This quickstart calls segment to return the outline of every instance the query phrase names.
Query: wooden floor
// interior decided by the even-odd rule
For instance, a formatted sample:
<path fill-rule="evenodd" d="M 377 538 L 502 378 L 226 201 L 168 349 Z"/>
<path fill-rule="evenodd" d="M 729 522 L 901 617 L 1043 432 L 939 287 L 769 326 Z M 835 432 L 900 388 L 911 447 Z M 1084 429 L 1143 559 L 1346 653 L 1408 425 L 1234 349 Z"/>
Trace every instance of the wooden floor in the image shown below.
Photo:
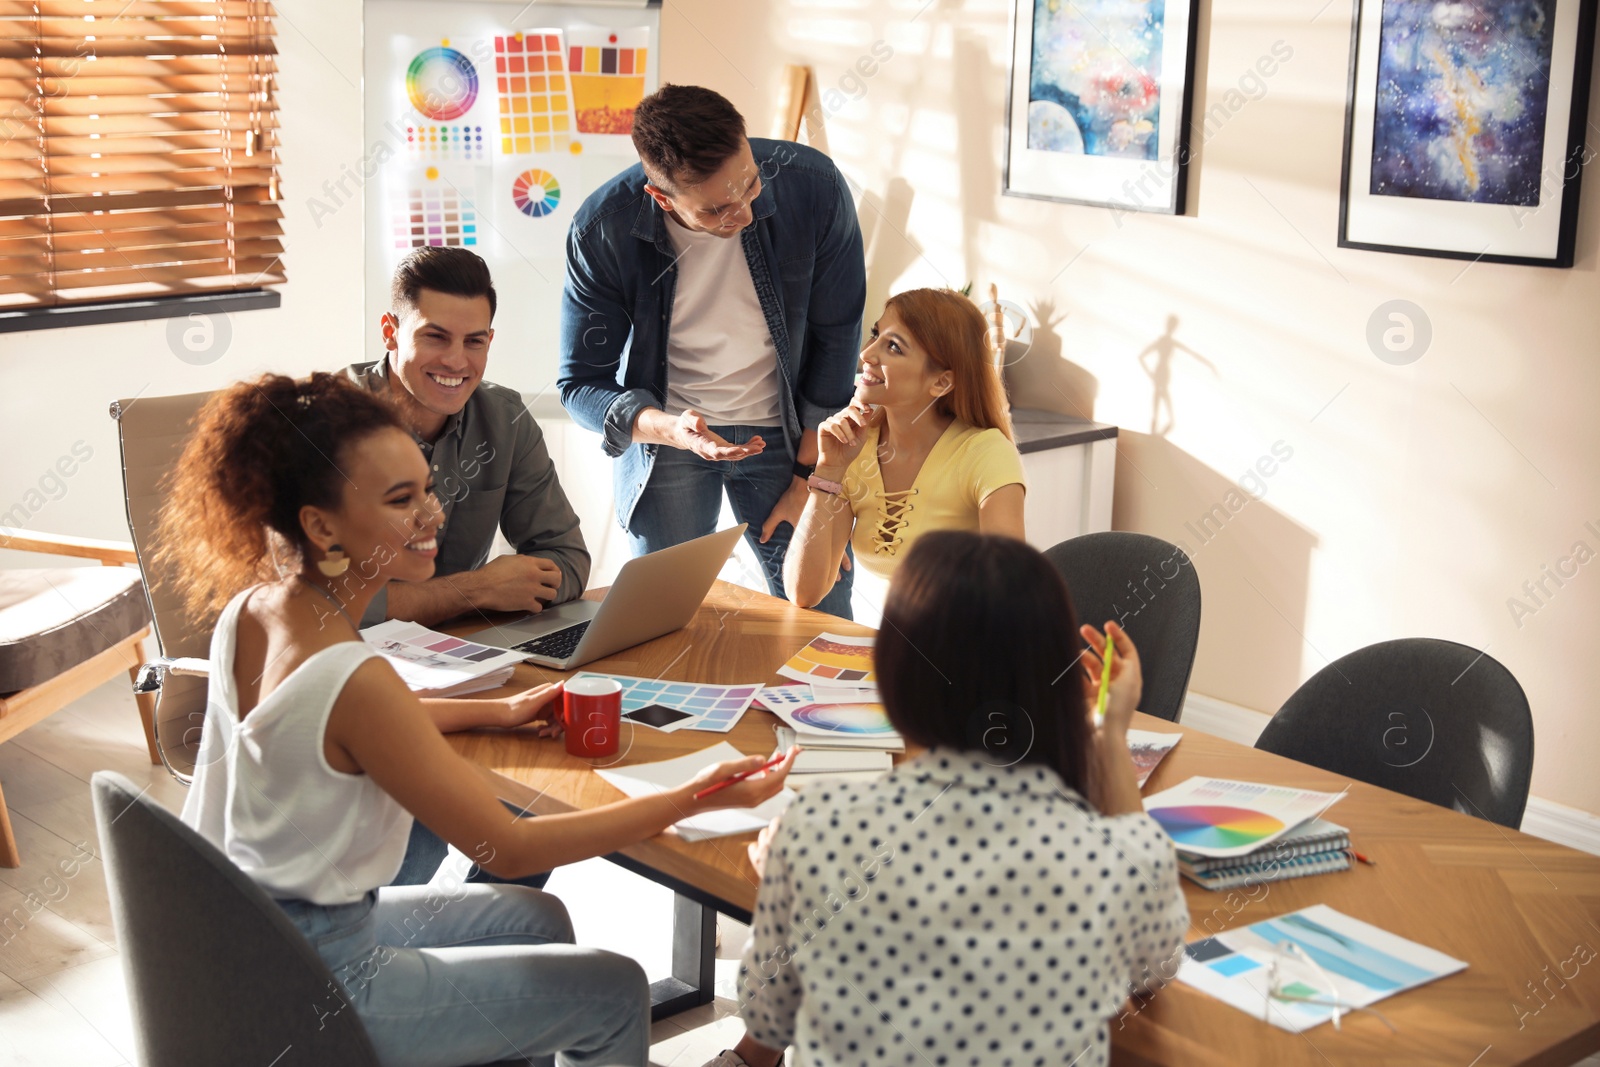
<path fill-rule="evenodd" d="M 20 869 L 0 869 L 0 1067 L 114 1067 L 135 1063 L 133 1034 L 102 867 L 97 859 L 81 864 L 71 880 L 61 878 L 56 861 L 99 852 L 87 782 L 95 770 L 111 769 L 126 775 L 174 811 L 182 804 L 185 789 L 148 761 L 137 713 L 125 679 L 99 689 L 0 747 L 0 776 L 24 863 Z M 580 942 L 626 953 L 639 961 L 653 981 L 670 973 L 671 892 L 598 859 L 557 871 L 548 887 L 566 902 Z M 657 1067 L 696 1067 L 736 1041 L 742 1030 L 731 996 L 737 957 L 747 929 L 723 919 L 716 1002 L 653 1026 L 651 1063 Z"/>

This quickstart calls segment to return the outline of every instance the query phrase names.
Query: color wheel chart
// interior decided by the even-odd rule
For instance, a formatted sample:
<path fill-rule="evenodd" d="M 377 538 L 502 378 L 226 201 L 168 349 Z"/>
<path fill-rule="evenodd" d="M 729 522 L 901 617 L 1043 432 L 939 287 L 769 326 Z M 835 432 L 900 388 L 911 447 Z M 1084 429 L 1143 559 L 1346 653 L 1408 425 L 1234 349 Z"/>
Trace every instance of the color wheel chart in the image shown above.
<path fill-rule="evenodd" d="M 502 153 L 509 156 L 564 150 L 579 152 L 582 146 L 573 140 L 572 98 L 567 79 L 560 30 L 539 30 L 494 38 Z"/>
<path fill-rule="evenodd" d="M 470 110 L 478 95 L 479 81 L 475 66 L 464 54 L 448 46 L 447 40 L 445 46 L 428 48 L 417 54 L 407 70 L 406 83 L 408 97 L 418 112 L 427 118 L 439 121 L 449 121 L 460 118 Z"/>
<path fill-rule="evenodd" d="M 438 168 L 430 167 L 423 173 L 424 181 L 403 191 L 394 218 L 394 247 L 400 249 L 427 246 L 456 246 L 473 247 L 477 245 L 477 217 L 471 202 L 462 197 L 452 183 L 442 180 Z"/>
<path fill-rule="evenodd" d="M 812 704 L 790 709 L 787 716 L 794 724 L 829 733 L 874 737 L 890 737 L 896 734 L 881 704 L 871 703 L 839 703 L 835 704 Z"/>
<path fill-rule="evenodd" d="M 425 160 L 480 162 L 486 160 L 488 150 L 484 140 L 484 134 L 482 125 L 461 123 L 457 125 L 418 123 L 411 123 L 406 126 L 407 149 L 414 159 Z"/>
<path fill-rule="evenodd" d="M 750 705 L 760 688 L 757 684 L 726 686 L 675 682 L 626 676 L 581 672 L 575 678 L 589 677 L 610 678 L 622 685 L 621 710 L 624 715 L 655 704 L 684 711 L 698 717 L 698 722 L 686 724 L 685 728 L 714 732 L 726 732 L 732 729 Z"/>
<path fill-rule="evenodd" d="M 1179 848 L 1191 847 L 1228 849 L 1260 844 L 1287 828 L 1282 821 L 1268 814 L 1241 808 L 1211 805 L 1184 805 L 1149 809 L 1148 814 L 1157 821 Z"/>
<path fill-rule="evenodd" d="M 555 177 L 545 170 L 534 168 L 523 172 L 514 180 L 512 188 L 512 199 L 518 210 L 530 217 L 541 218 L 554 212 L 561 200 L 561 187 Z"/>

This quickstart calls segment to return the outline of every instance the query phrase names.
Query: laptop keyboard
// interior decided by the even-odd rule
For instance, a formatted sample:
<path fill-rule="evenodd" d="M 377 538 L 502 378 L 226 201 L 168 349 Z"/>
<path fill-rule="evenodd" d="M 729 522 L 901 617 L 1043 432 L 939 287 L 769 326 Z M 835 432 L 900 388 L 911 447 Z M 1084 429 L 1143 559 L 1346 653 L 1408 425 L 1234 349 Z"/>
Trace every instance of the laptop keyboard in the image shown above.
<path fill-rule="evenodd" d="M 573 655 L 576 649 L 592 620 L 585 621 L 540 637 L 512 646 L 513 650 L 557 660 L 564 660 Z"/>

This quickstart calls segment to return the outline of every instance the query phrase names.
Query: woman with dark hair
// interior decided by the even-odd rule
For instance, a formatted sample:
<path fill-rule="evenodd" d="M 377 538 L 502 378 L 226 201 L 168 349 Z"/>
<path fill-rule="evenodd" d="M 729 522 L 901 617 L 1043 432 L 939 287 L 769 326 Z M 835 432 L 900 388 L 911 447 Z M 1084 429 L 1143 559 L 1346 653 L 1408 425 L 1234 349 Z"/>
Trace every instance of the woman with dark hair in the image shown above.
<path fill-rule="evenodd" d="M 856 562 L 870 573 L 887 580 L 919 536 L 941 528 L 1023 537 L 1024 480 L 1020 456 L 1014 445 L 1000 380 L 988 360 L 987 323 L 970 299 L 952 290 L 916 289 L 890 297 L 861 354 L 859 385 L 848 407 L 820 423 L 818 463 L 808 482 L 811 491 L 784 562 L 787 596 L 802 607 L 815 605 L 830 593 L 849 544 Z"/>
<path fill-rule="evenodd" d="M 510 818 L 475 769 L 446 743 L 441 732 L 475 726 L 519 727 L 544 714 L 559 687 L 544 685 L 507 700 L 419 700 L 358 633 L 354 621 L 388 580 L 421 581 L 432 576 L 441 512 L 421 450 L 391 407 L 341 377 L 319 373 L 304 381 L 271 375 L 223 390 L 207 403 L 173 476 L 157 539 L 191 611 L 214 620 L 208 705 L 195 777 L 182 816 L 277 901 L 325 960 L 342 987 L 319 1012 L 354 1008 L 385 1065 L 456 1065 L 556 1053 L 563 1064 L 646 1064 L 650 1002 L 643 972 L 628 958 L 572 946 L 572 925 L 557 898 L 523 886 L 471 884 L 389 887 L 405 852 L 414 817 L 499 877 L 516 878 L 626 847 L 701 809 L 758 804 L 780 789 L 788 765 L 696 801 L 695 789 L 764 762 L 760 757 L 720 764 L 680 790 L 573 814 L 526 819 Z"/>
<path fill-rule="evenodd" d="M 875 648 L 876 673 L 887 713 L 907 742 L 907 759 L 876 783 L 804 791 L 770 834 L 752 932 L 739 975 L 746 1041 L 713 1063 L 768 1067 L 790 1043 L 806 1064 L 999 1064 L 1104 1065 L 1109 1055 L 1107 1021 L 1179 951 L 1188 921 L 1171 844 L 1142 808 L 1125 734 L 1142 690 L 1138 652 L 1123 630 L 1107 622 L 1116 646 L 1105 722 L 1091 718 L 1105 638 L 1090 625 L 1078 629 L 1064 581 L 1038 552 L 1014 539 L 957 532 L 928 533 L 906 557 L 891 586 Z"/>

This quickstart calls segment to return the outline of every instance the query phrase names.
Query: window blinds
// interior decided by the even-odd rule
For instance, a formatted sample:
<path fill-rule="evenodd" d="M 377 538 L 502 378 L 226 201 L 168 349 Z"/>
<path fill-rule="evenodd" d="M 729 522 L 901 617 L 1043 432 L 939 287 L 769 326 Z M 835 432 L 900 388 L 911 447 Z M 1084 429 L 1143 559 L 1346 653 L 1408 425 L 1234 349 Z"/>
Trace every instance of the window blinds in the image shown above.
<path fill-rule="evenodd" d="M 0 309 L 59 306 L 138 297 L 220 292 L 283 282 L 272 5 L 252 0 L 0 0 Z"/>

